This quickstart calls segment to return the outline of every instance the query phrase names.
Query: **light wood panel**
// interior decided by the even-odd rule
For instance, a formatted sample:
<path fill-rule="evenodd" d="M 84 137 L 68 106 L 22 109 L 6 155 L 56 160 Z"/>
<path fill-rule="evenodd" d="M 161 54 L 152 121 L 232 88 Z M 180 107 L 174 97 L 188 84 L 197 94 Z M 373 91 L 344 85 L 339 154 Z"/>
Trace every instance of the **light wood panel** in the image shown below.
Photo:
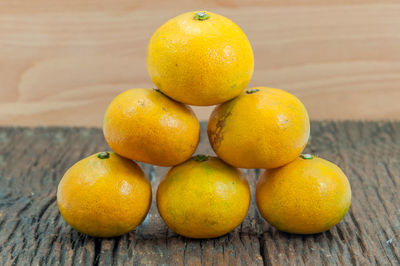
<path fill-rule="evenodd" d="M 158 26 L 171 17 L 189 10 L 204 9 L 223 14 L 237 22 L 247 34 L 253 46 L 256 58 L 255 71 L 251 85 L 261 85 L 283 88 L 297 95 L 307 107 L 312 119 L 400 119 L 400 1 L 324 1 L 320 0 L 306 1 L 217 0 L 203 1 L 104 1 L 52 1 L 48 0 L 26 1 L 2 0 L 0 4 L 0 125 L 63 125 L 100 126 L 104 110 L 113 97 L 123 90 L 134 87 L 153 87 L 145 68 L 145 56 L 147 41 Z M 211 108 L 195 107 L 200 120 L 207 119 Z"/>

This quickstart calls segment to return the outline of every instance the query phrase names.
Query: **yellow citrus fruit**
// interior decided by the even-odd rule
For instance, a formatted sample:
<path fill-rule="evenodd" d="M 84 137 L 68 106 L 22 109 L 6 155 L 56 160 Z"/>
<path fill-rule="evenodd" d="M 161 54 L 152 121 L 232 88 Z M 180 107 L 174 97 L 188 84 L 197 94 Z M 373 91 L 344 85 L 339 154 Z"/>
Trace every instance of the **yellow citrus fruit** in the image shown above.
<path fill-rule="evenodd" d="M 253 73 L 254 65 L 254 60 L 252 48 L 246 36 L 240 28 L 228 18 L 211 12 L 202 11 L 195 11 L 182 14 L 168 21 L 155 31 L 149 42 L 147 54 L 147 70 L 154 84 L 167 95 L 176 100 L 187 104 L 203 106 L 212 105 L 224 102 L 239 95 L 249 82 Z"/>
<path fill-rule="evenodd" d="M 152 195 L 150 183 L 140 167 L 134 162 L 124 158 L 112 152 L 102 152 L 90 156 L 74 164 L 65 174 L 58 185 L 57 198 L 58 207 L 63 217 L 68 224 L 79 232 L 93 236 L 100 237 L 110 237 L 122 235 L 130 231 L 140 224 L 147 215 L 151 202 Z"/>
<path fill-rule="evenodd" d="M 264 87 L 256 87 L 242 92 L 242 94 L 232 100 L 217 106 L 211 114 L 208 125 L 208 134 L 210 142 L 214 150 L 221 159 L 236 167 L 243 168 L 273 168 L 281 166 L 293 160 L 298 157 L 306 145 L 310 132 L 310 127 L 309 118 L 306 110 L 302 103 L 293 95 L 282 90 Z"/>
<path fill-rule="evenodd" d="M 115 98 L 108 107 L 104 117 L 103 128 L 104 135 L 108 144 L 116 153 L 127 158 L 138 161 L 161 166 L 170 166 L 178 164 L 190 158 L 198 145 L 200 133 L 200 125 L 194 113 L 190 107 L 175 101 L 164 95 L 159 90 L 141 88 L 128 90 L 122 93 Z"/>
<path fill-rule="evenodd" d="M 329 161 L 306 154 L 298 158 L 292 162 L 282 167 L 264 171 L 260 176 L 257 183 L 256 192 L 256 202 L 261 215 L 273 226 L 282 231 L 300 234 L 312 234 L 326 231 L 340 222 L 347 212 L 350 206 L 351 200 L 351 189 L 347 178 L 340 168 Z"/>
<path fill-rule="evenodd" d="M 194 238 L 214 238 L 228 233 L 240 224 L 246 216 L 250 202 L 250 191 L 248 183 L 243 174 L 237 169 L 227 164 L 215 157 L 211 157 L 200 155 L 170 169 L 161 181 L 157 191 L 157 204 L 160 215 L 168 226 L 177 233 L 184 236 Z"/>

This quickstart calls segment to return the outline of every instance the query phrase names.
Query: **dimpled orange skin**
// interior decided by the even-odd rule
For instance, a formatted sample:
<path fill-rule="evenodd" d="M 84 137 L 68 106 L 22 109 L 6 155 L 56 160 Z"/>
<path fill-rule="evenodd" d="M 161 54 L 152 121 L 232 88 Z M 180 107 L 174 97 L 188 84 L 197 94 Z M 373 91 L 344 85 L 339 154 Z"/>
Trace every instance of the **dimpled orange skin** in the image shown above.
<path fill-rule="evenodd" d="M 145 175 L 139 166 L 134 162 L 119 156 L 113 152 L 109 152 L 109 158 L 102 159 L 98 158 L 98 154 L 92 155 L 78 162 L 67 171 L 58 185 L 57 196 L 57 201 L 59 209 L 63 217 L 68 224 L 79 232 L 92 236 L 101 237 L 110 237 L 122 235 L 130 231 L 140 224 L 146 216 L 150 207 L 152 195 L 150 182 Z"/>
<path fill-rule="evenodd" d="M 209 17 L 203 21 L 195 18 L 197 11 L 182 14 L 168 21 L 155 31 L 150 40 L 147 51 L 146 63 L 148 72 L 154 84 L 163 92 L 177 101 L 192 105 L 205 106 L 219 104 L 235 97 L 246 87 L 252 77 L 254 66 L 254 57 L 250 43 L 241 29 L 233 22 L 227 18 L 211 12 L 203 11 Z"/>
<path fill-rule="evenodd" d="M 256 188 L 256 202 L 261 215 L 273 226 L 282 231 L 299 234 L 310 234 L 319 233 L 327 230 L 339 223 L 348 211 L 351 203 L 351 189 L 347 178 L 340 168 L 328 161 L 317 157 L 307 160 L 299 157 L 292 162 L 280 168 L 264 171 L 259 177 Z"/>
<path fill-rule="evenodd" d="M 190 158 L 194 152 L 198 144 L 200 135 L 200 126 L 198 120 L 190 107 L 169 98 L 160 92 L 153 89 L 147 89 L 141 88 L 126 91 L 117 96 L 110 104 L 105 114 L 103 126 L 103 132 L 108 145 L 117 153 L 127 158 L 146 163 L 162 166 L 170 166 L 178 164 Z"/>
<path fill-rule="evenodd" d="M 310 124 L 307 112 L 303 104 L 293 95 L 282 90 L 264 87 L 256 87 L 244 91 L 236 98 L 230 101 L 217 106 L 211 114 L 208 125 L 208 132 L 209 140 L 215 152 L 221 159 L 234 166 L 240 168 L 273 168 L 281 166 L 295 159 L 300 154 L 307 144 L 310 132 Z"/>
<path fill-rule="evenodd" d="M 174 167 L 164 176 L 157 190 L 157 204 L 159 212 L 165 222 L 172 230 L 181 235 L 192 238 L 214 238 L 225 234 L 231 231 L 241 223 L 247 214 L 250 202 L 250 191 L 248 183 L 243 174 L 237 169 L 227 164 L 215 157 L 208 157 L 207 161 L 197 161 L 193 158 L 184 163 Z"/>

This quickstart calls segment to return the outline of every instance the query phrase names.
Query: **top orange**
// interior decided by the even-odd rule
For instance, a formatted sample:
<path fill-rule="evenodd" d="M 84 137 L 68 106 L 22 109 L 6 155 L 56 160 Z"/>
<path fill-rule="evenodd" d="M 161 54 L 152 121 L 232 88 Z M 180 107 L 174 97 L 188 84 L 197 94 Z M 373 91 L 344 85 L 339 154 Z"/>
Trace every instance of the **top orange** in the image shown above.
<path fill-rule="evenodd" d="M 252 77 L 254 66 L 254 58 L 251 46 L 245 34 L 234 22 L 227 18 L 211 12 L 201 11 L 195 11 L 182 14 L 168 21 L 155 31 L 149 42 L 147 54 L 147 69 L 152 80 L 159 90 L 175 100 L 192 105 L 205 106 L 218 104 L 238 96 L 247 85 Z"/>

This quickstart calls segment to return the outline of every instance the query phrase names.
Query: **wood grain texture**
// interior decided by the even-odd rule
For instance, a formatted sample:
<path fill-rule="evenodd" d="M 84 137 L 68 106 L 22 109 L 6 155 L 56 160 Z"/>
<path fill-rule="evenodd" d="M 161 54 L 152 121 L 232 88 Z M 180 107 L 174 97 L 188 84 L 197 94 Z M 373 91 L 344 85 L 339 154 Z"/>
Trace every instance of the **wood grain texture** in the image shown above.
<path fill-rule="evenodd" d="M 107 148 L 100 129 L 66 128 L 0 128 L 0 265 L 53 265 L 57 264 L 92 265 L 238 265 L 329 265 L 333 264 L 348 265 L 398 265 L 400 261 L 400 200 L 398 193 L 400 186 L 400 122 L 369 123 L 355 122 L 313 122 L 312 127 L 312 138 L 306 151 L 325 158 L 338 164 L 348 176 L 352 186 L 353 198 L 350 210 L 341 223 L 325 233 L 307 236 L 293 235 L 279 232 L 267 224 L 258 213 L 254 201 L 254 186 L 260 170 L 245 170 L 252 192 L 252 200 L 249 212 L 243 223 L 231 233 L 217 239 L 196 240 L 180 237 L 167 228 L 157 212 L 154 199 L 149 213 L 143 224 L 130 233 L 121 237 L 105 239 L 87 237 L 70 228 L 60 216 L 56 202 L 56 187 L 64 172 L 79 159 Z M 167 169 L 141 164 L 151 181 L 154 195 L 160 179 Z M 198 149 L 198 153 L 212 153 L 205 134 L 205 125 L 203 122 L 201 143 Z"/>
<path fill-rule="evenodd" d="M 288 90 L 298 96 L 305 104 L 312 119 L 398 119 L 400 115 L 400 38 L 400 2 L 383 0 L 378 1 L 344 0 L 325 1 L 319 0 L 297 1 L 222 0 L 130 1 L 125 0 L 107 1 L 82 0 L 78 1 L 25 1 L 3 0 L 0 4 L 0 125 L 65 125 L 100 126 L 105 108 L 114 96 L 128 88 L 137 87 L 153 87 L 145 68 L 145 56 L 147 43 L 154 30 L 171 17 L 188 10 L 203 9 L 211 10 L 231 18 L 240 25 L 249 37 L 255 52 L 255 71 L 251 85 L 271 86 Z M 195 108 L 200 120 L 206 120 L 212 108 Z"/>

